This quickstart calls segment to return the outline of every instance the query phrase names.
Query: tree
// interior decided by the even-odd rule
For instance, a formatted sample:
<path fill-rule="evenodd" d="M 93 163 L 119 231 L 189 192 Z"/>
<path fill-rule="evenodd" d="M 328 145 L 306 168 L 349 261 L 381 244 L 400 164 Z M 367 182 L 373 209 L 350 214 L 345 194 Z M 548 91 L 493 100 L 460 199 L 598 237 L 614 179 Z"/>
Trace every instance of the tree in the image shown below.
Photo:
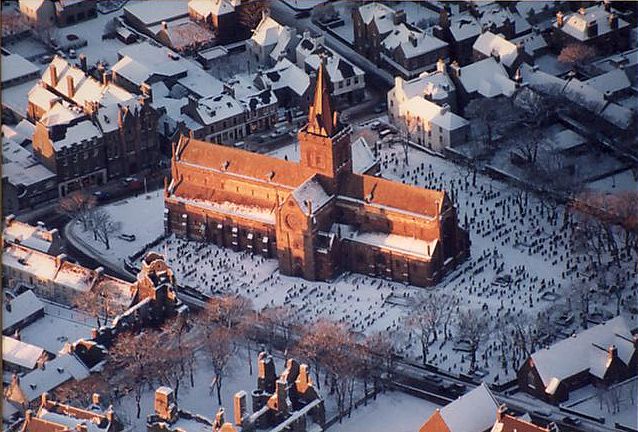
<path fill-rule="evenodd" d="M 583 43 L 573 43 L 564 47 L 561 51 L 558 57 L 558 61 L 565 64 L 578 66 L 595 57 L 596 57 L 597 53 L 596 49 Z"/>
<path fill-rule="evenodd" d="M 539 148 L 543 141 L 542 133 L 537 129 L 533 128 L 528 135 L 522 137 L 518 142 L 517 148 L 519 152 L 524 158 L 526 163 L 533 166 L 536 165 Z"/>
<path fill-rule="evenodd" d="M 60 213 L 68 217 L 72 220 L 81 222 L 85 231 L 88 230 L 92 215 L 96 202 L 95 197 L 83 191 L 76 191 L 60 199 L 58 203 L 57 210 Z"/>
<path fill-rule="evenodd" d="M 223 381 L 227 374 L 227 367 L 235 352 L 234 343 L 234 338 L 232 330 L 224 327 L 216 326 L 205 331 L 204 346 L 210 360 L 213 371 L 213 379 L 211 383 L 211 389 L 215 390 L 217 395 L 218 403 L 221 407 L 222 403 L 221 392 Z"/>
<path fill-rule="evenodd" d="M 101 318 L 104 318 L 104 322 L 105 324 L 112 314 L 115 304 L 116 306 L 115 300 L 112 295 L 112 285 L 107 280 L 105 283 L 101 283 L 92 289 L 78 294 L 74 298 L 73 305 L 83 311 L 94 316 L 96 318 L 96 322 L 98 329 L 101 325 Z"/>
<path fill-rule="evenodd" d="M 408 321 L 409 326 L 417 331 L 419 339 L 421 345 L 422 359 L 424 366 L 427 362 L 427 358 L 429 353 L 429 347 L 438 339 L 437 329 L 442 316 L 443 311 L 440 307 L 437 300 L 439 296 L 430 293 L 430 294 L 421 295 L 417 296 L 411 307 L 410 317 Z"/>
<path fill-rule="evenodd" d="M 396 356 L 396 350 L 395 339 L 386 333 L 379 332 L 375 332 L 365 337 L 359 348 L 359 357 L 360 367 L 358 368 L 360 376 L 363 380 L 364 384 L 364 399 L 367 395 L 367 385 L 370 378 L 373 380 L 373 389 L 375 401 L 378 390 L 379 377 L 390 374 L 394 369 L 394 363 Z M 367 398 L 363 401 L 367 406 Z"/>
<path fill-rule="evenodd" d="M 159 332 L 150 330 L 138 335 L 127 333 L 119 335 L 115 343 L 109 350 L 110 360 L 107 364 L 107 369 L 104 374 L 116 395 L 120 396 L 133 391 L 137 409 L 136 416 L 140 419 L 141 409 L 141 399 L 145 390 L 152 389 L 154 382 L 158 380 L 159 368 L 165 366 L 161 360 L 162 356 L 162 343 Z"/>
<path fill-rule="evenodd" d="M 286 354 L 289 347 L 296 322 L 293 310 L 288 306 L 284 306 L 265 307 L 258 315 L 257 322 L 263 334 L 263 338 L 268 345 L 269 350 L 275 348 L 275 340 L 277 343 L 276 348 L 280 350 Z"/>
<path fill-rule="evenodd" d="M 110 239 L 111 235 L 121 230 L 121 223 L 113 221 L 109 213 L 101 207 L 92 211 L 91 222 L 92 228 L 95 240 L 98 240 L 104 244 L 108 251 L 110 248 Z"/>
<path fill-rule="evenodd" d="M 590 312 L 590 307 L 595 291 L 591 284 L 578 281 L 573 281 L 570 286 L 569 294 L 570 304 L 572 298 L 575 302 L 575 305 L 579 313 L 582 328 L 587 329 Z"/>
<path fill-rule="evenodd" d="M 409 145 L 410 141 L 414 138 L 414 134 L 418 134 L 421 128 L 421 124 L 418 117 L 408 113 L 400 117 L 401 132 L 402 136 L 402 140 L 401 140 L 404 153 L 404 161 L 405 165 L 409 166 Z"/>
<path fill-rule="evenodd" d="M 98 393 L 105 398 L 111 396 L 113 390 L 109 385 L 104 374 L 92 374 L 81 380 L 70 380 L 55 388 L 53 392 L 55 400 L 60 400 L 73 405 L 82 406 L 87 406 L 91 403 L 92 393 Z"/>
<path fill-rule="evenodd" d="M 490 322 L 488 317 L 482 311 L 475 309 L 469 309 L 459 313 L 457 326 L 457 330 L 459 339 L 467 342 L 471 358 L 470 363 L 470 372 L 476 371 L 476 354 L 481 344 L 490 332 Z"/>
<path fill-rule="evenodd" d="M 261 20 L 263 12 L 270 10 L 270 2 L 267 0 L 249 0 L 245 1 L 242 1 L 241 5 L 238 9 L 239 17 L 239 23 L 246 28 L 250 30 L 255 29 Z"/>

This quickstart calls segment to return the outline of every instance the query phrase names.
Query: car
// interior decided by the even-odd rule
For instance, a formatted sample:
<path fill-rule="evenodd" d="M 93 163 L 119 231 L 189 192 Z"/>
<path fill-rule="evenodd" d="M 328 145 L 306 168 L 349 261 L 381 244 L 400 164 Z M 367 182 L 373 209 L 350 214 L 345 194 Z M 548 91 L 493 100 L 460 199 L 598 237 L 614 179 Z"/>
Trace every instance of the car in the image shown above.
<path fill-rule="evenodd" d="M 233 146 L 237 148 L 241 148 L 245 146 L 245 142 L 243 141 L 238 141 L 233 144 Z"/>
<path fill-rule="evenodd" d="M 51 55 L 43 55 L 40 59 L 40 63 L 42 64 L 46 64 L 50 63 L 53 59 L 53 56 Z"/>
<path fill-rule="evenodd" d="M 374 110 L 373 108 L 374 113 L 381 113 L 387 110 L 387 105 L 385 104 L 380 104 L 376 106 L 375 106 Z"/>
<path fill-rule="evenodd" d="M 371 130 L 375 131 L 379 129 L 381 126 L 381 122 L 377 121 L 375 121 L 370 124 L 370 126 Z"/>
<path fill-rule="evenodd" d="M 306 10 L 305 11 L 301 11 L 295 14 L 295 18 L 300 19 L 302 19 L 310 17 L 311 14 L 310 11 Z"/>
<path fill-rule="evenodd" d="M 130 242 L 132 242 L 136 240 L 136 236 L 132 234 L 129 234 L 123 233 L 119 235 L 118 234 L 118 238 Z"/>
<path fill-rule="evenodd" d="M 563 422 L 570 425 L 580 425 L 582 422 L 580 418 L 573 416 L 566 416 L 563 418 Z"/>
<path fill-rule="evenodd" d="M 92 194 L 96 199 L 99 202 L 107 201 L 110 197 L 110 195 L 108 192 L 104 191 L 97 191 Z"/>
<path fill-rule="evenodd" d="M 426 376 L 425 377 L 428 381 L 439 384 L 442 383 L 442 378 L 439 376 L 433 373 L 428 373 L 424 375 Z"/>

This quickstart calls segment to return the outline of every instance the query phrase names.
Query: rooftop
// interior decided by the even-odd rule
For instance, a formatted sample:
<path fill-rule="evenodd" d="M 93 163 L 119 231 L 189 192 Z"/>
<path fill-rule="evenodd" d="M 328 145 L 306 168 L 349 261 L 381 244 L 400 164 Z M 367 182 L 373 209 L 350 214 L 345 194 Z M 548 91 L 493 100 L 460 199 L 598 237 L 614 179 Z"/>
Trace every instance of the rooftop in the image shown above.
<path fill-rule="evenodd" d="M 36 74 L 40 71 L 38 67 L 21 56 L 16 54 L 3 55 L 1 57 L 1 81 L 4 86 L 9 81 L 18 78 Z"/>

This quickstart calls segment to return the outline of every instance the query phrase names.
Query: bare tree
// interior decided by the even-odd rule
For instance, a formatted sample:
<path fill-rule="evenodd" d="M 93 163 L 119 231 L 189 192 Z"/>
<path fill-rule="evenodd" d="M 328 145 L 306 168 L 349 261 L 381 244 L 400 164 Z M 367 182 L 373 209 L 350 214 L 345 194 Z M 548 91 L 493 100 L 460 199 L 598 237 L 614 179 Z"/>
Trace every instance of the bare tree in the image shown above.
<path fill-rule="evenodd" d="M 577 308 L 581 321 L 581 325 L 585 330 L 588 326 L 588 322 L 590 315 L 590 308 L 595 291 L 594 287 L 590 284 L 579 281 L 573 281 L 570 286 L 569 295 L 570 302 Z"/>
<path fill-rule="evenodd" d="M 58 203 L 57 210 L 60 213 L 67 216 L 72 220 L 81 222 L 84 230 L 88 230 L 91 219 L 91 216 L 96 203 L 95 197 L 83 191 L 76 191 L 60 199 Z"/>
<path fill-rule="evenodd" d="M 122 223 L 113 221 L 110 214 L 102 208 L 97 208 L 92 212 L 91 221 L 92 228 L 95 240 L 98 240 L 104 244 L 108 251 L 110 248 L 110 239 L 112 235 L 120 231 Z"/>
<path fill-rule="evenodd" d="M 359 368 L 360 376 L 363 380 L 364 384 L 364 396 L 367 396 L 367 385 L 369 380 L 373 379 L 373 389 L 375 401 L 379 388 L 379 377 L 383 375 L 389 375 L 394 369 L 394 363 L 396 356 L 396 348 L 393 337 L 385 333 L 375 332 L 365 338 L 360 348 L 362 350 L 360 355 L 361 367 Z"/>
<path fill-rule="evenodd" d="M 101 318 L 104 318 L 104 325 L 113 313 L 116 303 L 112 295 L 111 284 L 108 282 L 98 284 L 92 289 L 81 293 L 75 296 L 73 303 L 75 307 L 89 314 L 93 315 L 96 319 L 96 322 L 98 329 L 101 325 Z"/>
<path fill-rule="evenodd" d="M 289 347 L 296 323 L 295 316 L 292 309 L 288 306 L 265 307 L 258 315 L 257 321 L 263 332 L 263 335 L 268 345 L 269 350 L 275 348 L 274 343 L 277 342 L 277 348 L 286 354 Z"/>
<path fill-rule="evenodd" d="M 129 392 L 134 394 L 136 405 L 136 417 L 140 419 L 141 409 L 141 399 L 145 390 L 152 388 L 153 384 L 158 378 L 158 366 L 162 365 L 157 361 L 161 359 L 162 343 L 160 336 L 157 331 L 149 331 L 136 335 L 128 333 L 119 335 L 115 343 L 109 350 L 110 360 L 107 364 L 107 369 L 104 375 L 108 379 L 110 387 L 120 396 Z"/>
<path fill-rule="evenodd" d="M 408 323 L 411 328 L 417 331 L 421 347 L 423 365 L 426 365 L 429 352 L 429 347 L 438 339 L 437 329 L 441 320 L 443 311 L 440 307 L 437 300 L 439 296 L 431 293 L 418 295 L 411 307 L 411 311 Z"/>
<path fill-rule="evenodd" d="M 491 332 L 489 317 L 478 309 L 469 309 L 458 314 L 457 332 L 459 339 L 467 342 L 470 354 L 470 372 L 476 371 L 476 354 L 481 344 Z"/>
<path fill-rule="evenodd" d="M 251 30 L 256 28 L 262 18 L 262 12 L 270 10 L 270 0 L 246 0 L 248 1 L 243 1 L 239 9 L 239 23 L 246 28 Z"/>
<path fill-rule="evenodd" d="M 207 329 L 205 333 L 204 344 L 205 349 L 209 357 L 213 371 L 213 378 L 211 384 L 211 390 L 215 391 L 217 396 L 218 404 L 222 406 L 221 388 L 222 390 L 223 379 L 228 375 L 228 366 L 235 353 L 235 347 L 233 331 L 225 327 L 215 326 Z"/>
<path fill-rule="evenodd" d="M 592 58 L 596 57 L 597 53 L 596 49 L 594 47 L 581 43 L 573 43 L 564 47 L 561 51 L 558 57 L 559 62 L 570 65 L 581 65 Z"/>
<path fill-rule="evenodd" d="M 113 388 L 109 385 L 104 374 L 92 374 L 81 380 L 70 380 L 55 388 L 53 392 L 55 399 L 64 401 L 70 404 L 75 404 L 81 406 L 88 406 L 91 402 L 92 393 L 99 393 L 100 395 L 108 397 L 112 395 Z"/>

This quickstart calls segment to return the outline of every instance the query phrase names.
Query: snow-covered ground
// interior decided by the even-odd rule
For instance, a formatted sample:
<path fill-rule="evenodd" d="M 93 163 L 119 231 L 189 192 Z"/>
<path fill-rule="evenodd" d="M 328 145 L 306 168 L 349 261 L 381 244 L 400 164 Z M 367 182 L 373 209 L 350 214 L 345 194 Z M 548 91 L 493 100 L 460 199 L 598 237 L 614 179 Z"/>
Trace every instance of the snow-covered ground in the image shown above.
<path fill-rule="evenodd" d="M 628 169 L 621 172 L 587 184 L 588 188 L 600 192 L 605 192 L 610 193 L 617 192 L 634 191 L 638 190 L 638 171 Z"/>
<path fill-rule="evenodd" d="M 617 423 L 634 429 L 638 429 L 638 399 L 637 395 L 638 387 L 638 376 L 614 386 L 604 392 L 598 391 L 592 386 L 582 389 L 589 396 L 577 401 L 572 402 L 575 398 L 570 395 L 570 402 L 564 404 L 571 409 L 592 416 L 601 417 L 605 419 L 605 425 L 612 427 Z"/>
<path fill-rule="evenodd" d="M 553 306 L 567 307 L 570 283 L 589 281 L 586 252 L 573 250 L 572 232 L 576 225 L 563 223 L 572 219 L 563 206 L 543 201 L 533 195 L 478 173 L 474 185 L 472 172 L 449 161 L 413 149 L 409 150 L 409 165 L 405 165 L 403 147 L 396 145 L 381 149 L 382 170 L 385 177 L 425 187 L 446 190 L 458 205 L 461 226 L 467 222 L 472 242 L 471 257 L 430 291 L 452 293 L 460 300 L 459 309 L 478 308 L 492 320 L 496 331 L 504 315 L 516 316 L 525 313 L 532 317 Z M 394 282 L 356 274 L 345 274 L 332 283 L 307 281 L 278 274 L 276 260 L 231 251 L 205 244 L 171 238 L 154 249 L 166 254 L 180 282 L 208 294 L 222 291 L 240 293 L 251 298 L 257 307 L 286 304 L 292 306 L 304 322 L 324 317 L 349 323 L 354 330 L 365 332 L 379 330 L 402 331 L 407 338 L 406 353 L 418 360 L 419 351 L 416 334 L 407 332 L 403 319 L 410 313 L 402 303 L 424 290 Z M 135 252 L 163 232 L 162 193 L 154 192 L 148 198 L 142 197 L 106 206 L 116 220 L 122 221 L 124 231 L 139 236 L 136 242 L 117 241 L 109 253 L 86 232 L 82 235 L 96 250 L 122 258 Z M 503 370 L 497 358 L 499 349 L 495 331 L 479 350 L 479 365 L 488 374 L 487 381 L 512 379 L 517 365 Z M 452 340 L 443 345 L 431 346 L 430 363 L 449 371 L 466 372 L 469 366 L 466 353 L 455 351 Z M 591 310 L 607 315 L 615 313 L 614 298 L 600 296 L 594 299 Z M 621 276 L 628 287 L 635 286 L 637 275 L 629 263 L 624 261 Z M 579 330 L 577 320 L 559 329 L 564 337 Z M 275 153 L 295 160 L 295 144 Z M 514 281 L 509 285 L 494 284 L 496 276 L 511 275 Z M 635 302 L 635 294 L 629 288 L 625 293 L 625 302 Z M 635 327 L 636 317 L 627 316 Z"/>

